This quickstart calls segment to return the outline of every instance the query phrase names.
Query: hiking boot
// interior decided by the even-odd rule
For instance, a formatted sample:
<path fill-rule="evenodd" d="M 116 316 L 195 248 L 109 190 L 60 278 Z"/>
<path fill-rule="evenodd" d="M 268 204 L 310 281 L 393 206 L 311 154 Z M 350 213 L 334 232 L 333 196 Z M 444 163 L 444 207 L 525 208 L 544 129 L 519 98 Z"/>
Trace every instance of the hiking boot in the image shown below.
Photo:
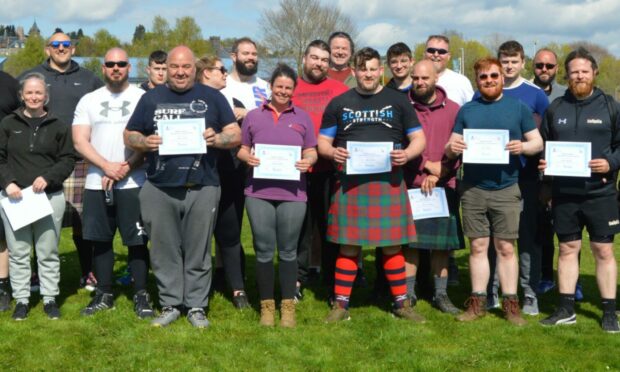
<path fill-rule="evenodd" d="M 542 320 L 539 323 L 544 326 L 550 326 L 566 324 L 567 325 L 576 323 L 576 316 L 575 311 L 571 312 L 563 307 L 558 307 L 553 314 Z"/>
<path fill-rule="evenodd" d="M 241 310 L 242 309 L 249 308 L 250 306 L 247 295 L 245 291 L 237 291 L 237 295 L 233 295 L 232 300 L 233 304 L 236 308 Z"/>
<path fill-rule="evenodd" d="M 151 321 L 151 325 L 155 327 L 163 327 L 167 326 L 171 323 L 179 318 L 181 314 L 179 310 L 174 307 L 170 306 L 163 307 L 159 316 Z"/>
<path fill-rule="evenodd" d="M 26 303 L 21 302 L 17 302 L 14 311 L 12 315 L 12 318 L 17 321 L 21 321 L 27 319 L 29 310 L 29 305 Z"/>
<path fill-rule="evenodd" d="M 341 305 L 338 301 L 334 301 L 333 306 L 332 304 L 332 309 L 328 315 L 325 320 L 326 323 L 333 323 L 345 320 L 350 320 L 350 318 L 348 310 L 341 306 Z"/>
<path fill-rule="evenodd" d="M 96 291 L 95 295 L 89 304 L 79 313 L 83 316 L 91 316 L 100 311 L 106 311 L 104 310 L 114 309 L 114 302 L 112 293 L 105 293 L 100 291 Z"/>
<path fill-rule="evenodd" d="M 461 311 L 454 306 L 447 294 L 439 294 L 433 298 L 432 305 L 444 313 L 453 314 L 457 314 Z"/>
<path fill-rule="evenodd" d="M 466 311 L 460 315 L 456 316 L 456 320 L 463 322 L 473 321 L 486 315 L 487 303 L 487 299 L 486 295 L 476 295 L 472 294 L 465 303 Z"/>
<path fill-rule="evenodd" d="M 522 310 L 524 314 L 530 315 L 533 316 L 539 315 L 539 310 L 538 305 L 537 298 L 532 296 L 525 296 Z"/>
<path fill-rule="evenodd" d="M 615 313 L 616 312 L 610 313 L 608 313 L 604 312 L 603 315 L 601 323 L 602 328 L 605 332 L 610 333 L 618 333 L 620 332 L 620 328 L 617 317 Z"/>
<path fill-rule="evenodd" d="M 296 326 L 295 315 L 295 301 L 292 299 L 283 299 L 281 302 L 281 306 L 280 313 L 281 317 L 280 326 L 287 328 L 293 328 Z"/>
<path fill-rule="evenodd" d="M 144 319 L 151 318 L 155 316 L 154 311 L 152 307 L 151 307 L 149 294 L 144 290 L 137 292 L 133 297 L 134 307 L 134 311 L 139 318 Z"/>
<path fill-rule="evenodd" d="M 505 313 L 505 317 L 508 321 L 514 325 L 519 326 L 527 325 L 527 321 L 521 316 L 520 310 L 519 301 L 517 296 L 511 296 L 509 297 L 504 297 L 502 301 L 502 309 Z"/>
<path fill-rule="evenodd" d="M 60 318 L 60 311 L 58 306 L 54 300 L 44 304 L 44 311 L 47 315 L 49 319 L 54 320 L 56 320 Z"/>
<path fill-rule="evenodd" d="M 193 308 L 188 311 L 187 319 L 192 326 L 196 328 L 203 329 L 209 327 L 209 322 L 206 317 L 205 311 L 201 308 Z"/>
<path fill-rule="evenodd" d="M 6 291 L 0 290 L 0 312 L 8 311 L 10 308 L 11 297 L 10 293 Z"/>
<path fill-rule="evenodd" d="M 261 310 L 260 313 L 260 325 L 271 327 L 275 326 L 275 300 L 271 299 L 266 300 L 261 300 L 260 303 Z"/>
<path fill-rule="evenodd" d="M 403 319 L 418 323 L 423 323 L 427 320 L 424 317 L 414 311 L 407 300 L 402 303 L 402 307 L 393 309 L 392 312 L 393 316 Z"/>

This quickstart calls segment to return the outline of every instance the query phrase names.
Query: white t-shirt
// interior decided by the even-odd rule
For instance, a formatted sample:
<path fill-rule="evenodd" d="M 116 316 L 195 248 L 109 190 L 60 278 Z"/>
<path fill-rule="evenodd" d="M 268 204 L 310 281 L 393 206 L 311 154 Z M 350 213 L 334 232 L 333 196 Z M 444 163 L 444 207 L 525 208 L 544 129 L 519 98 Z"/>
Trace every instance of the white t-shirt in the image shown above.
<path fill-rule="evenodd" d="M 111 162 L 122 162 L 129 158 L 133 151 L 126 147 L 123 140 L 123 131 L 140 98 L 146 91 L 131 85 L 121 93 L 112 93 L 105 86 L 83 96 L 77 105 L 74 116 L 73 125 L 89 125 L 91 129 L 90 142 L 99 155 Z M 146 180 L 146 164 L 141 167 L 135 169 L 125 178 L 114 185 L 115 189 L 125 189 L 141 187 Z M 89 163 L 85 186 L 88 190 L 102 190 L 102 182 L 103 170 Z"/>
<path fill-rule="evenodd" d="M 441 86 L 446 92 L 449 99 L 455 102 L 460 106 L 462 106 L 473 98 L 474 93 L 472 85 L 468 78 L 465 76 L 446 68 L 443 73 L 439 77 L 437 85 Z"/>
<path fill-rule="evenodd" d="M 232 78 L 232 76 L 228 76 L 226 82 L 227 86 L 221 91 L 224 95 L 233 109 L 234 107 L 233 98 L 241 102 L 248 111 L 258 107 L 266 100 L 270 98 L 271 94 L 269 84 L 264 80 L 255 76 L 250 81 L 244 82 L 240 82 Z"/>

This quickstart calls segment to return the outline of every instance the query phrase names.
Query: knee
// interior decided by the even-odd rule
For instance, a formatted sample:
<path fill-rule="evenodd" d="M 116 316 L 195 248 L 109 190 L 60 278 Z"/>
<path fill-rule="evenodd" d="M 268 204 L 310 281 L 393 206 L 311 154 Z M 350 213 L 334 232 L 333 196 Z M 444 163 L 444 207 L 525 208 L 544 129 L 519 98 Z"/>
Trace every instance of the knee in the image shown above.
<path fill-rule="evenodd" d="M 279 252 L 279 259 L 282 261 L 296 261 L 297 257 L 296 250 L 294 246 L 293 249 L 281 249 Z"/>
<path fill-rule="evenodd" d="M 274 257 L 274 253 L 273 251 L 261 250 L 256 250 L 256 258 L 257 262 L 261 263 L 265 263 L 272 262 Z"/>
<path fill-rule="evenodd" d="M 607 247 L 606 245 L 606 247 L 602 247 L 594 248 L 594 246 L 592 250 L 595 257 L 597 261 L 606 262 L 611 262 L 609 261 L 615 262 L 615 257 L 612 246 Z"/>

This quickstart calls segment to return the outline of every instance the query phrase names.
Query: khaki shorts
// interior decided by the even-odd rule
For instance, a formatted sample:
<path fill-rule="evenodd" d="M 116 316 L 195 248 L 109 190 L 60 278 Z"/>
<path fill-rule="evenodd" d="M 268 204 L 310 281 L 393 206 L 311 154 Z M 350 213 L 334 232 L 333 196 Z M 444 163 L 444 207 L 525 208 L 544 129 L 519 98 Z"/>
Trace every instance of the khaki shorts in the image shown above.
<path fill-rule="evenodd" d="M 461 196 L 461 202 L 463 218 L 463 230 L 465 235 L 470 238 L 476 238 L 493 236 L 499 238 L 508 240 L 517 239 L 518 237 L 520 214 L 522 206 L 521 201 L 521 195 L 518 183 L 499 190 L 487 190 L 475 187 L 462 182 L 459 187 L 459 192 Z"/>

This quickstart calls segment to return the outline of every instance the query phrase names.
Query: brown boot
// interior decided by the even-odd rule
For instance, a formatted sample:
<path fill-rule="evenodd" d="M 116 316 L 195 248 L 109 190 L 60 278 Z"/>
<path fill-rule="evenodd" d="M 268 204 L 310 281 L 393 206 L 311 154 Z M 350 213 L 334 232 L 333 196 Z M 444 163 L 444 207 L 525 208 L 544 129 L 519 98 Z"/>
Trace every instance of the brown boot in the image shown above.
<path fill-rule="evenodd" d="M 472 294 L 466 302 L 465 301 L 466 311 L 455 318 L 459 321 L 466 322 L 475 320 L 482 317 L 486 315 L 486 295 L 480 295 Z"/>
<path fill-rule="evenodd" d="M 281 310 L 280 308 L 281 316 L 281 320 L 280 325 L 281 327 L 292 328 L 296 326 L 295 315 L 295 304 L 294 299 L 283 299 L 281 302 Z"/>
<path fill-rule="evenodd" d="M 275 326 L 275 300 L 270 299 L 268 300 L 261 300 L 260 304 L 261 306 L 261 310 L 260 325 L 267 326 L 271 327 Z"/>
<path fill-rule="evenodd" d="M 507 320 L 514 325 L 521 326 L 527 324 L 527 321 L 521 316 L 519 302 L 518 298 L 515 294 L 510 296 L 504 296 L 502 302 L 502 308 L 505 314 Z"/>

